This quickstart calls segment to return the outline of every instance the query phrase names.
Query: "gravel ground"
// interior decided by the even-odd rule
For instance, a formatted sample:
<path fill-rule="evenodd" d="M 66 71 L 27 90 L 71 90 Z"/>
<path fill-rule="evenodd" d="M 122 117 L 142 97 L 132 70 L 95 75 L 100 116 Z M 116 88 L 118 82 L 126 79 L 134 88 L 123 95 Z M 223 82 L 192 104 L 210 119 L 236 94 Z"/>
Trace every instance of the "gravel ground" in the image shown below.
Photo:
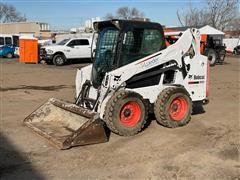
<path fill-rule="evenodd" d="M 217 65 L 211 69 L 210 103 L 204 107 L 204 112 L 193 115 L 190 123 L 185 127 L 174 129 L 165 128 L 157 124 L 154 118 L 149 127 L 139 134 L 133 137 L 122 137 L 112 134 L 108 143 L 73 148 L 68 150 L 61 151 L 51 146 L 44 138 L 40 137 L 22 125 L 23 119 L 40 105 L 52 97 L 56 97 L 73 102 L 74 92 L 74 81 L 77 68 L 85 66 L 87 62 L 57 67 L 53 65 L 18 64 L 17 59 L 0 59 L 0 95 L 1 99 L 0 116 L 0 179 L 118 179 L 214 179 L 240 179 L 239 146 L 239 126 L 240 118 L 239 114 L 240 104 L 240 57 L 227 57 L 225 65 Z"/>

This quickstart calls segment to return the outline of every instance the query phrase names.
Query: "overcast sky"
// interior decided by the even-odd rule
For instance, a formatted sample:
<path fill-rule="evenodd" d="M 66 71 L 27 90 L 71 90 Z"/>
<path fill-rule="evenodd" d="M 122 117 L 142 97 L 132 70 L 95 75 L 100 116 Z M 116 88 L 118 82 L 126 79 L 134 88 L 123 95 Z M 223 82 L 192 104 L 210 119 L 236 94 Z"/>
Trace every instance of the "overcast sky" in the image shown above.
<path fill-rule="evenodd" d="M 25 14 L 28 20 L 45 22 L 50 24 L 53 29 L 68 29 L 72 27 L 78 27 L 82 25 L 88 19 L 92 17 L 104 17 L 108 13 L 115 13 L 118 8 L 123 6 L 134 7 L 143 12 L 144 12 L 145 16 L 151 19 L 151 21 L 158 22 L 162 24 L 162 25 L 173 26 L 179 25 L 176 13 L 178 9 L 180 12 L 186 10 L 191 2 L 192 6 L 197 7 L 204 7 L 204 0 L 148 0 L 121 0 L 123 1 L 118 0 L 114 1 L 114 0 L 100 0 L 98 1 L 94 0 L 90 1 L 86 0 L 79 1 L 81 0 L 1 0 L 1 1 L 14 5 L 20 12 Z"/>

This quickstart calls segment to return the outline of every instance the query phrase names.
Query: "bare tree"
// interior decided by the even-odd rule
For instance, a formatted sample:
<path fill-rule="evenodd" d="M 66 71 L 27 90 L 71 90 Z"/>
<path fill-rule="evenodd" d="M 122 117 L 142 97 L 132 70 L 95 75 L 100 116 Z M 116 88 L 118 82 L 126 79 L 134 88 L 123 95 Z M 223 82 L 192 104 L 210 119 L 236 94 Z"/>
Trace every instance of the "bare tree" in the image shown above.
<path fill-rule="evenodd" d="M 239 17 L 235 19 L 228 24 L 227 30 L 239 31 L 240 32 L 240 17 Z M 240 35 L 240 33 L 238 34 Z"/>
<path fill-rule="evenodd" d="M 109 13 L 104 17 L 104 19 L 109 20 L 114 19 L 115 18 L 113 14 Z"/>
<path fill-rule="evenodd" d="M 190 26 L 195 27 L 202 26 L 208 24 L 208 12 L 206 10 L 202 9 L 200 10 L 196 8 L 193 8 L 190 4 L 189 10 L 185 13 L 180 14 L 178 10 L 177 12 L 177 16 L 179 21 L 182 26 Z"/>
<path fill-rule="evenodd" d="M 16 9 L 13 5 L 2 3 L 0 3 L 0 22 L 2 23 L 13 22 L 17 22 L 26 21 L 26 17 L 16 10 Z"/>
<path fill-rule="evenodd" d="M 182 26 L 202 26 L 207 24 L 211 25 L 211 26 L 221 30 L 224 30 L 228 24 L 236 18 L 238 13 L 238 6 L 239 0 L 206 0 L 206 7 L 201 8 L 203 9 L 193 8 L 190 3 L 189 10 L 185 13 L 179 13 L 177 10 L 177 16 L 179 21 Z"/>
<path fill-rule="evenodd" d="M 209 20 L 210 25 L 214 27 L 219 29 L 224 30 L 229 23 L 234 20 L 237 15 L 238 11 L 238 0 L 207 0 L 209 16 Z"/>
<path fill-rule="evenodd" d="M 105 19 L 113 19 L 115 18 L 128 20 L 135 19 L 139 19 L 144 18 L 144 13 L 139 11 L 138 9 L 134 8 L 125 7 L 121 7 L 116 11 L 116 15 L 111 15 L 113 14 L 109 13 L 105 16 Z"/>

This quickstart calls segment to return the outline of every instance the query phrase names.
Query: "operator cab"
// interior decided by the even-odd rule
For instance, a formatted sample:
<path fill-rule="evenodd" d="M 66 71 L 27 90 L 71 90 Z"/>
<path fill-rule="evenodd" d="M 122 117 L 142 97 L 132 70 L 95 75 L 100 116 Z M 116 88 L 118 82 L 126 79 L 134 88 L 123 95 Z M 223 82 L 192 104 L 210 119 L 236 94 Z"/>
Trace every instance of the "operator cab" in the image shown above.
<path fill-rule="evenodd" d="M 98 36 L 95 54 L 93 65 L 92 74 L 92 82 L 94 87 L 97 88 L 100 86 L 106 72 L 108 72 L 120 67 L 128 64 L 166 48 L 162 26 L 157 23 L 141 21 L 121 20 L 109 20 L 111 21 L 94 22 L 94 28 L 97 32 Z"/>

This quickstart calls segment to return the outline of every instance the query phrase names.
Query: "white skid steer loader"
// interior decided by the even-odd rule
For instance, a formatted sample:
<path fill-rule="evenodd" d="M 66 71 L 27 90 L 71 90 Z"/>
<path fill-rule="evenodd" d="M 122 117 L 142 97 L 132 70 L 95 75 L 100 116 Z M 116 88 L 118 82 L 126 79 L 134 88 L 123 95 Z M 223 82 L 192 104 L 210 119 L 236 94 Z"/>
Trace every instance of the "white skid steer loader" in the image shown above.
<path fill-rule="evenodd" d="M 128 136 L 135 135 L 143 129 L 146 123 L 149 112 L 154 112 L 157 122 L 166 127 L 174 128 L 186 125 L 191 120 L 192 106 L 193 102 L 208 103 L 208 84 L 209 78 L 208 71 L 209 67 L 207 57 L 200 54 L 200 32 L 196 29 L 189 29 L 185 31 L 176 43 L 166 48 L 163 30 L 160 24 L 151 22 L 132 21 L 124 20 L 110 20 L 112 21 L 95 22 L 94 27 L 98 35 L 96 48 L 93 59 L 93 64 L 78 70 L 76 77 L 76 100 L 74 104 L 67 103 L 63 101 L 52 98 L 31 114 L 24 120 L 24 124 L 50 140 L 56 146 L 61 149 L 67 149 L 73 146 L 98 143 L 108 141 L 108 129 L 117 134 L 123 136 Z"/>

